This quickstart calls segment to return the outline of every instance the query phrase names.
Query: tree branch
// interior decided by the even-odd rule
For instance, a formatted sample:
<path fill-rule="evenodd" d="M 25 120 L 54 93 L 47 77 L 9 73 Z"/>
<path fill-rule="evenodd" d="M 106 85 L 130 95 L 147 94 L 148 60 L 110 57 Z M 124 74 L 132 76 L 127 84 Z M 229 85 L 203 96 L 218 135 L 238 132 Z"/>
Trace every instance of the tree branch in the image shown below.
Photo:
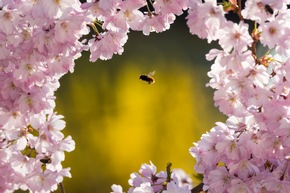
<path fill-rule="evenodd" d="M 240 0 L 238 0 L 238 9 L 237 13 L 241 21 L 245 20 L 244 19 L 241 13 L 242 7 L 242 1 Z"/>
<path fill-rule="evenodd" d="M 61 189 L 61 193 L 66 193 L 64 187 L 63 183 L 59 183 L 60 189 Z"/>
<path fill-rule="evenodd" d="M 191 190 L 191 193 L 200 193 L 203 189 L 203 185 L 205 184 L 201 183 L 195 187 Z"/>

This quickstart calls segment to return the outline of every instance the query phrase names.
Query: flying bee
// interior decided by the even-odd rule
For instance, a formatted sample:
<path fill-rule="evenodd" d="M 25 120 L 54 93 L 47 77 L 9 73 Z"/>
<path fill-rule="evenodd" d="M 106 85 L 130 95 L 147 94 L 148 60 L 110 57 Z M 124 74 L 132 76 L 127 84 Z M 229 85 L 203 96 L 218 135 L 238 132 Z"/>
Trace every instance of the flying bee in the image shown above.
<path fill-rule="evenodd" d="M 44 163 L 42 164 L 47 164 L 51 163 L 51 159 L 49 157 L 45 157 L 45 158 L 40 159 L 40 162 Z"/>
<path fill-rule="evenodd" d="M 270 14 L 273 14 L 274 12 L 271 6 L 267 4 L 266 3 L 265 8 L 266 12 Z"/>
<path fill-rule="evenodd" d="M 149 84 L 153 84 L 155 81 L 155 79 L 153 77 L 155 73 L 155 71 L 153 71 L 147 74 L 141 74 L 139 78 L 141 80 Z"/>

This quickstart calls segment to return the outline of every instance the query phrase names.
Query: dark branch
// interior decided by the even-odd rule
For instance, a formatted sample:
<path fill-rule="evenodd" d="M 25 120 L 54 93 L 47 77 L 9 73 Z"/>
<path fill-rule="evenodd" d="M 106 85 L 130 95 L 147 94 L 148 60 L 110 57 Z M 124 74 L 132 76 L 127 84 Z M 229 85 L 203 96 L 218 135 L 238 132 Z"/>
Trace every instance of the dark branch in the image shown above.
<path fill-rule="evenodd" d="M 203 189 L 203 185 L 205 184 L 201 183 L 195 187 L 191 190 L 191 193 L 200 193 Z"/>
<path fill-rule="evenodd" d="M 66 193 L 64 187 L 63 183 L 59 183 L 60 189 L 61 189 L 61 193 Z"/>

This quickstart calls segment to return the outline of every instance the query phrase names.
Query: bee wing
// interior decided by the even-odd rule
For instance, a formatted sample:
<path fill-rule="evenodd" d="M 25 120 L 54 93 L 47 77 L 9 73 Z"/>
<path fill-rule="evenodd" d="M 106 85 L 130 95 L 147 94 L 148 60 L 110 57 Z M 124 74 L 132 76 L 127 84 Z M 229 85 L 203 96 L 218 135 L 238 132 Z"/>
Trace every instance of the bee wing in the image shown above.
<path fill-rule="evenodd" d="M 155 72 L 156 71 L 151 71 L 153 72 L 149 72 L 148 75 L 150 76 L 154 76 Z"/>

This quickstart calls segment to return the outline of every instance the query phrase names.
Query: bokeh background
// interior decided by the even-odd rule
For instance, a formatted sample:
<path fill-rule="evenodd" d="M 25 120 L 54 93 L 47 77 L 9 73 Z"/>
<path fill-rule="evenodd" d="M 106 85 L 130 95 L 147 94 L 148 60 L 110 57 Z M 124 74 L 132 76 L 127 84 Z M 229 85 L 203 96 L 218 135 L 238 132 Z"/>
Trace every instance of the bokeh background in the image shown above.
<path fill-rule="evenodd" d="M 200 40 L 195 36 L 190 35 L 183 16 L 174 23 L 170 30 L 160 34 L 153 33 L 149 36 L 145 36 L 140 32 L 131 32 L 123 54 L 114 56 L 112 60 L 90 63 L 86 52 L 77 62 L 74 73 L 68 74 L 61 79 L 61 87 L 57 92 L 56 111 L 64 116 L 67 123 L 65 134 L 72 136 L 76 143 L 76 150 L 66 154 L 65 167 L 71 167 L 72 178 L 63 181 L 67 193 L 110 193 L 112 183 L 123 185 L 124 190 L 128 190 L 128 180 L 131 173 L 139 170 L 141 164 L 151 161 L 157 166 L 158 171 L 164 170 L 168 161 L 173 163 L 172 168 L 183 168 L 193 179 L 196 185 L 199 181 L 194 174 L 194 158 L 188 153 L 193 142 L 197 142 L 203 133 L 210 130 L 217 121 L 224 121 L 225 117 L 213 106 L 213 90 L 204 86 L 209 80 L 206 74 L 210 69 L 210 63 L 205 60 L 205 55 L 213 45 L 209 46 L 205 40 Z M 139 80 L 139 74 L 156 70 L 154 85 L 149 85 Z"/>

